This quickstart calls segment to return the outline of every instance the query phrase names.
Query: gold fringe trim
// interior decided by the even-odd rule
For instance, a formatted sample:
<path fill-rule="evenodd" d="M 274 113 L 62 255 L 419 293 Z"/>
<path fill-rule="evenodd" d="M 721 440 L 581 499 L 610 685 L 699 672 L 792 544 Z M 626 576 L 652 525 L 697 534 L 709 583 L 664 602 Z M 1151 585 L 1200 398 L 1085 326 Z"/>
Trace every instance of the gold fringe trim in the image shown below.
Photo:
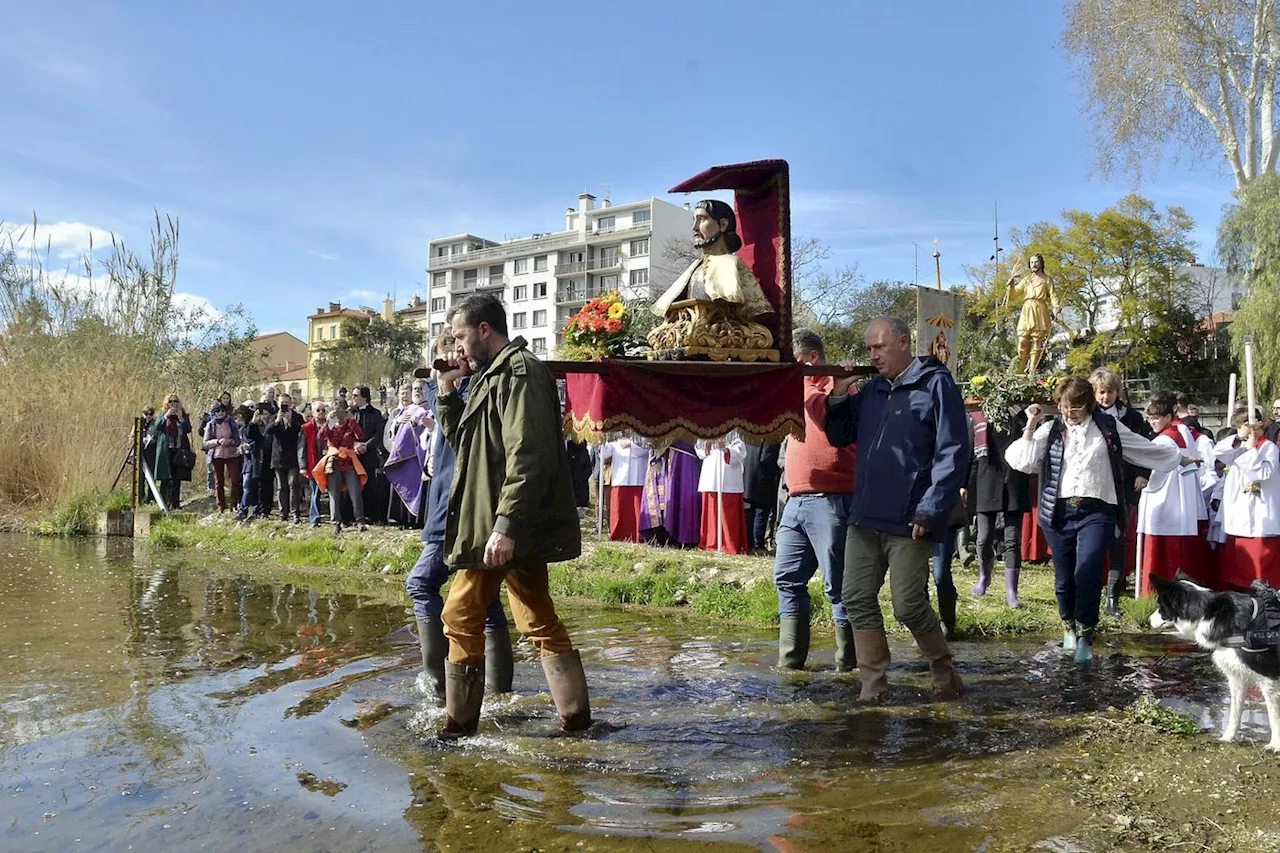
<path fill-rule="evenodd" d="M 677 417 L 655 426 L 626 413 L 611 416 L 602 421 L 593 419 L 589 414 L 577 419 L 571 411 L 564 414 L 564 428 L 567 435 L 578 441 L 593 444 L 602 444 L 619 438 L 637 435 L 647 438 L 657 447 L 661 448 L 681 439 L 692 442 L 702 439 L 715 440 L 736 429 L 746 443 L 757 445 L 780 443 L 789 434 L 803 440 L 804 434 L 803 413 L 781 413 L 768 424 L 760 425 L 741 418 L 733 418 L 722 422 L 711 428 L 704 427 L 684 418 Z"/>

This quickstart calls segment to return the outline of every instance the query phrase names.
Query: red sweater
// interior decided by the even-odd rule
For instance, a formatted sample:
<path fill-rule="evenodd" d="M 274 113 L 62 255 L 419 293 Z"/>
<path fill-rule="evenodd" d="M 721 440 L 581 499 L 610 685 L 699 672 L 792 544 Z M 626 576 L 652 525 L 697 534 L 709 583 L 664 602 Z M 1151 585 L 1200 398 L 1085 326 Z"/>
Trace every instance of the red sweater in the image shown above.
<path fill-rule="evenodd" d="M 785 480 L 790 495 L 813 493 L 853 493 L 856 455 L 854 446 L 833 448 L 825 434 L 826 406 L 827 398 L 835 381 L 833 377 L 805 377 L 804 383 L 805 437 L 801 440 L 792 435 L 788 440 L 785 461 Z"/>

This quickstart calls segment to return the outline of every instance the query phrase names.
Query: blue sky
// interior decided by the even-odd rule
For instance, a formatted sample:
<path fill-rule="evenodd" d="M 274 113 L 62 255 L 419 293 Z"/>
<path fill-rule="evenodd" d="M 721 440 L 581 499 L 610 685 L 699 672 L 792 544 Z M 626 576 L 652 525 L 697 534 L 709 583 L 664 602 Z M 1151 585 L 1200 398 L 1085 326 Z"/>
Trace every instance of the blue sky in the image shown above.
<path fill-rule="evenodd" d="M 498 239 L 563 227 L 563 212 L 583 189 L 621 202 L 656 195 L 708 165 L 779 156 L 791 162 L 794 234 L 818 236 L 833 249 L 832 265 L 857 263 L 866 278 L 913 279 L 913 241 L 920 244 L 921 280 L 932 277 L 931 240 L 940 238 L 945 281 L 964 282 L 963 264 L 985 261 L 992 248 L 992 203 L 999 200 L 1001 228 L 1055 218 L 1064 206 L 1099 210 L 1135 188 L 1128 178 L 1093 178 L 1091 134 L 1061 41 L 1059 4 L 1008 0 L 974 2 L 608 3 L 259 2 L 178 3 L 150 0 L 1 2 L 0 79 L 6 80 L 0 122 L 0 221 L 28 223 L 36 211 L 59 259 L 71 260 L 90 232 L 114 231 L 143 249 L 153 207 L 182 220 L 180 290 L 218 306 L 243 302 L 262 331 L 288 330 L 305 337 L 306 315 L 329 300 L 378 305 L 392 291 L 401 304 L 423 285 L 428 239 L 466 231 Z M 1163 168 L 1138 188 L 1161 205 L 1183 205 L 1195 216 L 1205 258 L 1233 183 L 1216 161 Z"/>

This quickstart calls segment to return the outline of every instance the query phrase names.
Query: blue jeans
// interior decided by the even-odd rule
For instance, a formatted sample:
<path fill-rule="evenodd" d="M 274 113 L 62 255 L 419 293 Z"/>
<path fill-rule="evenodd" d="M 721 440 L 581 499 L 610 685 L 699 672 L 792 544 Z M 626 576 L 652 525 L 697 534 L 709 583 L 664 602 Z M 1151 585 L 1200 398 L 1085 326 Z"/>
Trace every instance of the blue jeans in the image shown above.
<path fill-rule="evenodd" d="M 319 501 L 320 493 L 319 483 L 314 479 L 309 479 L 310 487 L 310 497 L 309 520 L 313 526 L 318 524 L 321 518 L 320 505 Z"/>
<path fill-rule="evenodd" d="M 809 581 L 817 569 L 821 569 L 825 595 L 831 603 L 834 622 L 842 627 L 849 626 L 849 621 L 841 595 L 845 558 L 845 546 L 852 494 L 799 494 L 790 496 L 777 526 L 774 577 L 779 599 L 779 613 L 781 617 L 796 617 L 807 619 L 810 613 Z"/>
<path fill-rule="evenodd" d="M 749 540 L 749 548 L 754 551 L 764 549 L 766 544 L 768 519 L 771 508 L 749 503 L 745 507 Z"/>
<path fill-rule="evenodd" d="M 440 591 L 450 575 L 444 561 L 444 542 L 425 542 L 420 556 L 406 579 L 406 589 L 412 601 L 415 617 L 428 619 L 441 620 L 443 601 Z M 486 611 L 485 624 L 486 631 L 507 630 L 508 624 L 500 596 L 495 594 Z"/>
<path fill-rule="evenodd" d="M 246 456 L 241 458 L 243 465 L 241 474 L 242 488 L 242 496 L 239 508 L 240 514 L 257 513 L 260 507 L 259 500 L 258 481 L 251 456 Z"/>
<path fill-rule="evenodd" d="M 1051 550 L 1055 571 L 1055 589 L 1061 620 L 1075 622 L 1082 629 L 1091 629 L 1097 626 L 1103 582 L 1105 556 L 1111 546 L 1116 524 L 1116 506 L 1107 504 L 1087 509 L 1064 504 L 1054 525 L 1041 527 Z"/>
<path fill-rule="evenodd" d="M 939 598 L 946 594 L 954 598 L 958 595 L 954 582 L 952 572 L 952 566 L 956 551 L 957 535 L 961 527 L 948 528 L 943 539 L 934 543 L 932 553 L 932 571 Z"/>

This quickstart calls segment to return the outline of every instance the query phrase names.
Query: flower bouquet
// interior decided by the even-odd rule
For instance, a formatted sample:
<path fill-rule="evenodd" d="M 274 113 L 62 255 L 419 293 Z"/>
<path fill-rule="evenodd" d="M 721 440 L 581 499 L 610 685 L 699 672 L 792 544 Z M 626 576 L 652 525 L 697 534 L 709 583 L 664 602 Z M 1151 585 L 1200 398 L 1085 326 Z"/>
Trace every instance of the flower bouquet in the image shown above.
<path fill-rule="evenodd" d="M 1012 372 L 989 371 L 975 376 L 961 386 L 966 400 L 975 401 L 979 404 L 989 424 L 998 429 L 1007 431 L 1012 423 L 1014 411 L 1033 402 L 1047 403 L 1052 400 L 1053 393 L 1062 377 L 1054 375 L 1034 376 Z"/>
<path fill-rule="evenodd" d="M 618 292 L 614 290 L 588 301 L 565 325 L 560 353 L 563 359 L 578 361 L 596 361 L 608 356 L 619 357 L 632 354 L 633 342 L 629 334 L 632 322 L 632 313 L 622 300 Z"/>

